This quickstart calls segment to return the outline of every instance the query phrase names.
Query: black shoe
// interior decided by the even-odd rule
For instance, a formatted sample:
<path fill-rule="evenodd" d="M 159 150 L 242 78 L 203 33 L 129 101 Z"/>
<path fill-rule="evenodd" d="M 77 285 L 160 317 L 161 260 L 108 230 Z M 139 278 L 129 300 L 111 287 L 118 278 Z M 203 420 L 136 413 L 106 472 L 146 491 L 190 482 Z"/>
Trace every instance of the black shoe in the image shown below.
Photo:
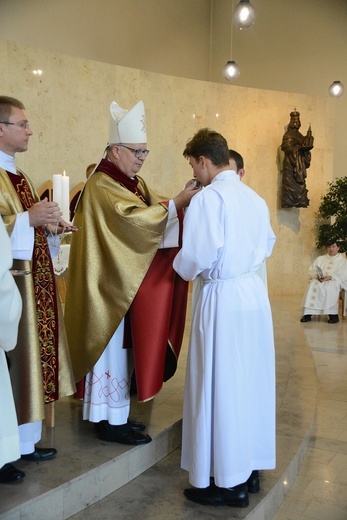
<path fill-rule="evenodd" d="M 146 427 L 143 423 L 128 419 L 127 424 L 129 426 L 134 430 L 140 432 L 144 431 Z M 94 423 L 94 426 L 97 432 L 101 432 L 103 428 L 104 429 L 107 429 L 108 421 L 104 420 L 97 423 Z"/>
<path fill-rule="evenodd" d="M 222 488 L 212 485 L 206 488 L 189 488 L 184 490 L 184 494 L 188 500 L 204 505 L 210 505 L 214 506 L 221 505 L 227 505 L 233 507 L 247 507 L 249 504 L 248 492 L 247 487 L 247 483 L 243 483 L 232 488 Z"/>
<path fill-rule="evenodd" d="M 10 463 L 5 464 L 1 469 L 0 467 L 0 483 L 12 483 L 20 481 L 25 477 L 25 473 L 21 471 L 16 468 Z"/>
<path fill-rule="evenodd" d="M 329 315 L 328 323 L 337 323 L 339 322 L 339 318 L 338 315 Z"/>
<path fill-rule="evenodd" d="M 38 462 L 52 459 L 56 456 L 57 452 L 58 451 L 54 448 L 40 448 L 36 447 L 34 452 L 20 456 L 22 460 L 30 461 L 34 461 Z"/>
<path fill-rule="evenodd" d="M 259 476 L 259 472 L 258 470 L 254 470 L 251 474 L 247 481 L 247 486 L 249 494 L 250 493 L 258 493 L 260 490 Z"/>
<path fill-rule="evenodd" d="M 106 421 L 101 421 L 100 425 L 99 434 L 99 439 L 110 442 L 116 442 L 129 445 L 140 445 L 149 443 L 152 439 L 149 435 L 141 433 L 137 431 L 132 428 L 128 424 L 120 425 L 111 425 Z"/>
<path fill-rule="evenodd" d="M 127 424 L 134 430 L 140 432 L 144 431 L 146 427 L 143 423 L 139 422 L 129 419 L 128 418 Z"/>
<path fill-rule="evenodd" d="M 311 319 L 312 315 L 303 315 L 301 319 L 300 318 L 300 322 L 307 322 L 311 321 Z"/>

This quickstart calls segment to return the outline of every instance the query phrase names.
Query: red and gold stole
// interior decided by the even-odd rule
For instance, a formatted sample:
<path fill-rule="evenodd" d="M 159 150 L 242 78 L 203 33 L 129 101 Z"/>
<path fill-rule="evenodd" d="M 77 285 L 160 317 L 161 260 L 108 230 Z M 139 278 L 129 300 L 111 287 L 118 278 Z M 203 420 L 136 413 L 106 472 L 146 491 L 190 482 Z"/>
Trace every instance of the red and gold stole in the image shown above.
<path fill-rule="evenodd" d="M 45 402 L 48 403 L 58 399 L 59 395 L 58 378 L 58 323 L 57 294 L 53 267 L 46 236 L 45 230 L 42 226 L 34 228 L 34 247 L 32 261 L 33 281 L 34 287 L 38 326 L 38 333 L 40 346 Z M 22 205 L 24 211 L 28 210 L 36 202 L 25 178 L 22 174 L 17 175 L 7 172 Z"/>

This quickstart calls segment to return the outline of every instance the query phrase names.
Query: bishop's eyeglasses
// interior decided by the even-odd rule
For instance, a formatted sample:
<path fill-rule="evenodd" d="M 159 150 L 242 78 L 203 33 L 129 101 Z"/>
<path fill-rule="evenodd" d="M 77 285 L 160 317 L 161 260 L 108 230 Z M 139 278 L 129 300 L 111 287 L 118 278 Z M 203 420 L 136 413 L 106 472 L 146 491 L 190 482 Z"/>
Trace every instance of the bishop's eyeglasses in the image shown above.
<path fill-rule="evenodd" d="M 145 149 L 146 150 L 139 149 L 135 149 L 127 146 L 123 144 L 118 145 L 120 146 L 127 149 L 132 151 L 133 152 L 134 152 L 136 158 L 140 158 L 143 154 L 145 158 L 146 156 L 147 158 L 148 153 L 149 155 L 149 150 Z"/>

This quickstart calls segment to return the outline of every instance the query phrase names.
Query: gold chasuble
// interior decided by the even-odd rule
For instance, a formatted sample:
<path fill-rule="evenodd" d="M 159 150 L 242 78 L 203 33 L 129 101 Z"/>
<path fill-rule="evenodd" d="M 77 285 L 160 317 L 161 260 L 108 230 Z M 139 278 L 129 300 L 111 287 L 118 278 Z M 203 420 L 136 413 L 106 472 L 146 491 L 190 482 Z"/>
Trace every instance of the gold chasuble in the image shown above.
<path fill-rule="evenodd" d="M 44 227 L 36 227 L 34 231 L 34 249 L 31 261 L 14 260 L 13 268 L 32 271 L 32 275 L 15 277 L 23 302 L 23 311 L 20 323 L 17 347 L 8 354 L 10 362 L 10 373 L 19 425 L 44 419 L 44 403 L 49 403 L 63 396 L 70 395 L 75 391 L 62 313 L 55 283 L 55 277 Z M 24 174 L 17 175 L 0 170 L 0 211 L 10 236 L 13 229 L 17 213 L 28 210 L 39 198 L 31 182 Z"/>
<path fill-rule="evenodd" d="M 103 352 L 124 317 L 125 319 L 124 347 L 133 347 L 138 399 L 144 402 L 154 397 L 160 390 L 163 383 L 175 373 L 184 331 L 188 284 L 176 274 L 172 267 L 173 260 L 179 248 L 158 249 L 166 226 L 168 214 L 168 200 L 153 193 L 140 176 L 130 180 L 111 162 L 103 159 L 95 172 L 87 181 L 77 207 L 74 223 L 80 230 L 72 236 L 65 312 L 66 328 L 76 381 L 80 381 L 93 367 Z M 183 212 L 179 212 L 179 218 L 182 225 Z"/>

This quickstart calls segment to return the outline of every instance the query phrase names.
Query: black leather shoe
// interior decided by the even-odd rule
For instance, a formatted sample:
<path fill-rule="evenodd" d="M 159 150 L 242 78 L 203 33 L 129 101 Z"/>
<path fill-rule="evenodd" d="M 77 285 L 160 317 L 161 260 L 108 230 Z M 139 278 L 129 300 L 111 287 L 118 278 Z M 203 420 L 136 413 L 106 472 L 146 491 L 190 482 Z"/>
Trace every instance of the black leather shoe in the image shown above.
<path fill-rule="evenodd" d="M 328 323 L 337 323 L 339 322 L 339 318 L 338 315 L 329 315 Z"/>
<path fill-rule="evenodd" d="M 247 486 L 249 494 L 250 493 L 258 493 L 260 490 L 259 476 L 259 472 L 258 470 L 254 470 L 251 474 L 247 481 Z"/>
<path fill-rule="evenodd" d="M 105 441 L 112 442 L 116 442 L 129 445 L 140 445 L 149 443 L 152 440 L 150 436 L 135 430 L 127 424 L 121 425 L 111 425 L 106 421 L 102 421 L 102 425 L 100 422 L 99 437 L 100 439 Z"/>
<path fill-rule="evenodd" d="M 30 461 L 34 461 L 38 462 L 52 459 L 56 456 L 57 452 L 58 451 L 54 448 L 40 448 L 36 447 L 34 452 L 29 454 L 22 455 L 21 458 L 23 460 Z"/>
<path fill-rule="evenodd" d="M 227 505 L 233 507 L 247 507 L 249 504 L 248 492 L 247 487 L 247 483 L 243 483 L 232 488 L 222 488 L 212 485 L 206 488 L 189 488 L 184 490 L 184 494 L 188 500 L 204 505 L 218 506 L 219 505 Z"/>
<path fill-rule="evenodd" d="M 311 321 L 311 317 L 313 316 L 310 315 L 303 315 L 301 319 L 300 318 L 300 322 L 307 322 Z"/>
<path fill-rule="evenodd" d="M 12 483 L 20 481 L 25 477 L 25 473 L 21 471 L 16 468 L 11 463 L 7 463 L 1 468 L 0 469 L 0 483 Z"/>
<path fill-rule="evenodd" d="M 146 427 L 143 423 L 128 419 L 127 424 L 129 426 L 134 430 L 140 432 L 144 431 Z M 104 429 L 107 429 L 108 423 L 108 421 L 104 420 L 97 423 L 94 423 L 95 428 L 97 432 L 101 432 L 103 428 Z"/>
<path fill-rule="evenodd" d="M 127 423 L 133 430 L 141 432 L 145 430 L 146 427 L 145 426 L 143 423 L 139 422 L 129 419 L 128 419 Z"/>

